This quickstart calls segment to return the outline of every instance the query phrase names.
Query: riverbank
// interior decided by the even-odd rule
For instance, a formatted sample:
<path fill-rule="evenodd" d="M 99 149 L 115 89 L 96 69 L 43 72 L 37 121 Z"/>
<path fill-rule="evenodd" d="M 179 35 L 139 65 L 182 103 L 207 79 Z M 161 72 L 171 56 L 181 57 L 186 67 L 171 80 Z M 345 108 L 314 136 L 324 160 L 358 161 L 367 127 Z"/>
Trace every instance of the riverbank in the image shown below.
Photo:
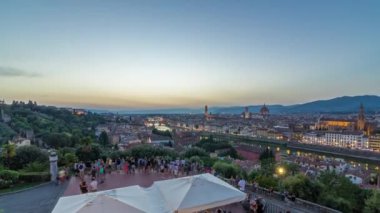
<path fill-rule="evenodd" d="M 245 136 L 234 135 L 217 133 L 204 132 L 203 135 L 213 135 L 213 137 L 230 141 L 236 141 L 238 140 L 242 142 L 249 143 L 266 144 L 274 146 L 281 146 L 290 149 L 317 153 L 322 154 L 327 154 L 332 156 L 349 158 L 356 159 L 364 161 L 368 161 L 376 164 L 380 164 L 380 153 L 370 151 L 356 150 L 328 146 L 309 144 L 304 144 L 297 142 L 291 142 L 287 141 L 277 140 L 262 138 L 256 138 Z"/>

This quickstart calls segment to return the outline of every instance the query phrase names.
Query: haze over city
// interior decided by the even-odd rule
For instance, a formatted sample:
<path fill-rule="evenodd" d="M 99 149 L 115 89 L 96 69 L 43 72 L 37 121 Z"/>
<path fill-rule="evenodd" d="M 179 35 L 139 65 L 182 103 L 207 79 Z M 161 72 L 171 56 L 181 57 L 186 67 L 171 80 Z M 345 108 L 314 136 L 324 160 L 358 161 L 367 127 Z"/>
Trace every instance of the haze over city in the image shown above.
<path fill-rule="evenodd" d="M 379 56 L 380 52 L 379 1 L 358 2 L 359 1 L 264 1 L 162 1 L 158 2 L 136 1 L 67 1 L 60 2 L 40 1 L 3 1 L 0 10 L 0 97 L 7 101 L 32 99 L 42 104 L 99 108 L 153 108 L 176 107 L 199 107 L 205 105 L 243 105 L 268 103 L 291 104 L 346 95 L 380 94 Z"/>

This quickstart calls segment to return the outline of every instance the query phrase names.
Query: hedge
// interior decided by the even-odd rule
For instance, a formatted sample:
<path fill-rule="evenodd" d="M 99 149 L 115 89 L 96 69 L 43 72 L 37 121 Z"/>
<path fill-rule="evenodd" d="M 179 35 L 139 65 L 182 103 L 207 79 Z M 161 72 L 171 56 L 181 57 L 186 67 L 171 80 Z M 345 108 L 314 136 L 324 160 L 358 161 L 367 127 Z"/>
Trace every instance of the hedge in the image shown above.
<path fill-rule="evenodd" d="M 50 181 L 50 177 L 51 177 L 49 172 L 27 172 L 25 173 L 20 173 L 20 178 L 19 176 L 20 181 L 29 182 L 43 182 Z"/>
<path fill-rule="evenodd" d="M 0 189 L 5 188 L 7 188 L 14 184 L 18 182 L 19 178 L 19 173 L 17 171 L 7 170 L 1 170 L 0 173 Z"/>

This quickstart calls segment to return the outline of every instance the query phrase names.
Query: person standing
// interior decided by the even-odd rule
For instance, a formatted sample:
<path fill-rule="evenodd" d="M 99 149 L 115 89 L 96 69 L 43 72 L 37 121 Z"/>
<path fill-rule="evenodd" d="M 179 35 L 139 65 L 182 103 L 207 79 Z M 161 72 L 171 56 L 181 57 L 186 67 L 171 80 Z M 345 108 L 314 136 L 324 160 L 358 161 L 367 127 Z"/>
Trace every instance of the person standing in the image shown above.
<path fill-rule="evenodd" d="M 85 166 L 83 162 L 80 162 L 78 166 L 79 173 L 79 177 L 82 179 L 84 179 L 84 175 L 86 174 L 84 174 L 85 168 Z"/>
<path fill-rule="evenodd" d="M 104 183 L 105 179 L 105 168 L 104 164 L 101 164 L 99 169 L 100 183 Z"/>
<path fill-rule="evenodd" d="M 238 183 L 239 189 L 244 192 L 245 190 L 246 182 L 244 178 L 241 178 Z"/>

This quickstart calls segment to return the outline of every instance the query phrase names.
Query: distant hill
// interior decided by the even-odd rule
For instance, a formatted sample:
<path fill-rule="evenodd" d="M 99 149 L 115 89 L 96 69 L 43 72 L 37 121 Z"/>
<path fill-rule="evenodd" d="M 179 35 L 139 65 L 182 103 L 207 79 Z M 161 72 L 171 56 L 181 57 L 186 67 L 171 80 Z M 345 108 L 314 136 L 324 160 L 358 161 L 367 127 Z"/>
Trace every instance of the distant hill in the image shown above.
<path fill-rule="evenodd" d="M 297 105 L 289 106 L 285 107 L 285 112 L 291 112 L 295 113 L 299 112 L 303 113 L 308 112 L 321 112 L 325 113 L 348 112 L 357 112 L 361 103 L 363 104 L 366 111 L 380 111 L 380 96 L 373 96 L 367 95 L 365 96 L 345 96 L 332 99 L 328 100 L 321 100 Z"/>
<path fill-rule="evenodd" d="M 282 113 L 344 113 L 357 112 L 361 103 L 364 105 L 365 111 L 370 112 L 375 112 L 380 111 L 380 96 L 375 96 L 366 95 L 364 96 L 347 96 L 339 97 L 328 100 L 321 100 L 300 104 L 286 106 L 280 105 L 267 105 L 271 113 L 275 114 Z M 243 112 L 243 106 L 238 106 L 234 107 L 214 107 L 210 108 L 210 112 L 215 113 L 237 114 Z M 262 105 L 256 106 L 249 106 L 249 112 L 259 112 Z"/>
<path fill-rule="evenodd" d="M 267 106 L 272 114 L 289 113 L 343 113 L 358 112 L 359 107 L 362 102 L 366 112 L 380 112 L 380 97 L 372 95 L 364 95 L 362 96 L 347 96 L 339 97 L 327 100 L 319 100 L 302 104 L 291 105 L 287 106 L 281 105 L 267 105 Z M 194 114 L 203 113 L 203 108 L 199 109 L 177 108 L 169 108 L 165 109 L 160 109 L 138 110 L 113 110 L 108 112 L 117 112 L 121 114 L 190 114 L 188 113 Z M 217 107 L 209 107 L 209 111 L 213 114 L 239 114 L 243 112 L 245 106 L 241 106 L 221 107 L 215 106 Z M 250 112 L 257 113 L 259 112 L 262 105 L 253 105 L 248 107 Z M 90 110 L 96 112 L 107 112 L 106 110 Z"/>

